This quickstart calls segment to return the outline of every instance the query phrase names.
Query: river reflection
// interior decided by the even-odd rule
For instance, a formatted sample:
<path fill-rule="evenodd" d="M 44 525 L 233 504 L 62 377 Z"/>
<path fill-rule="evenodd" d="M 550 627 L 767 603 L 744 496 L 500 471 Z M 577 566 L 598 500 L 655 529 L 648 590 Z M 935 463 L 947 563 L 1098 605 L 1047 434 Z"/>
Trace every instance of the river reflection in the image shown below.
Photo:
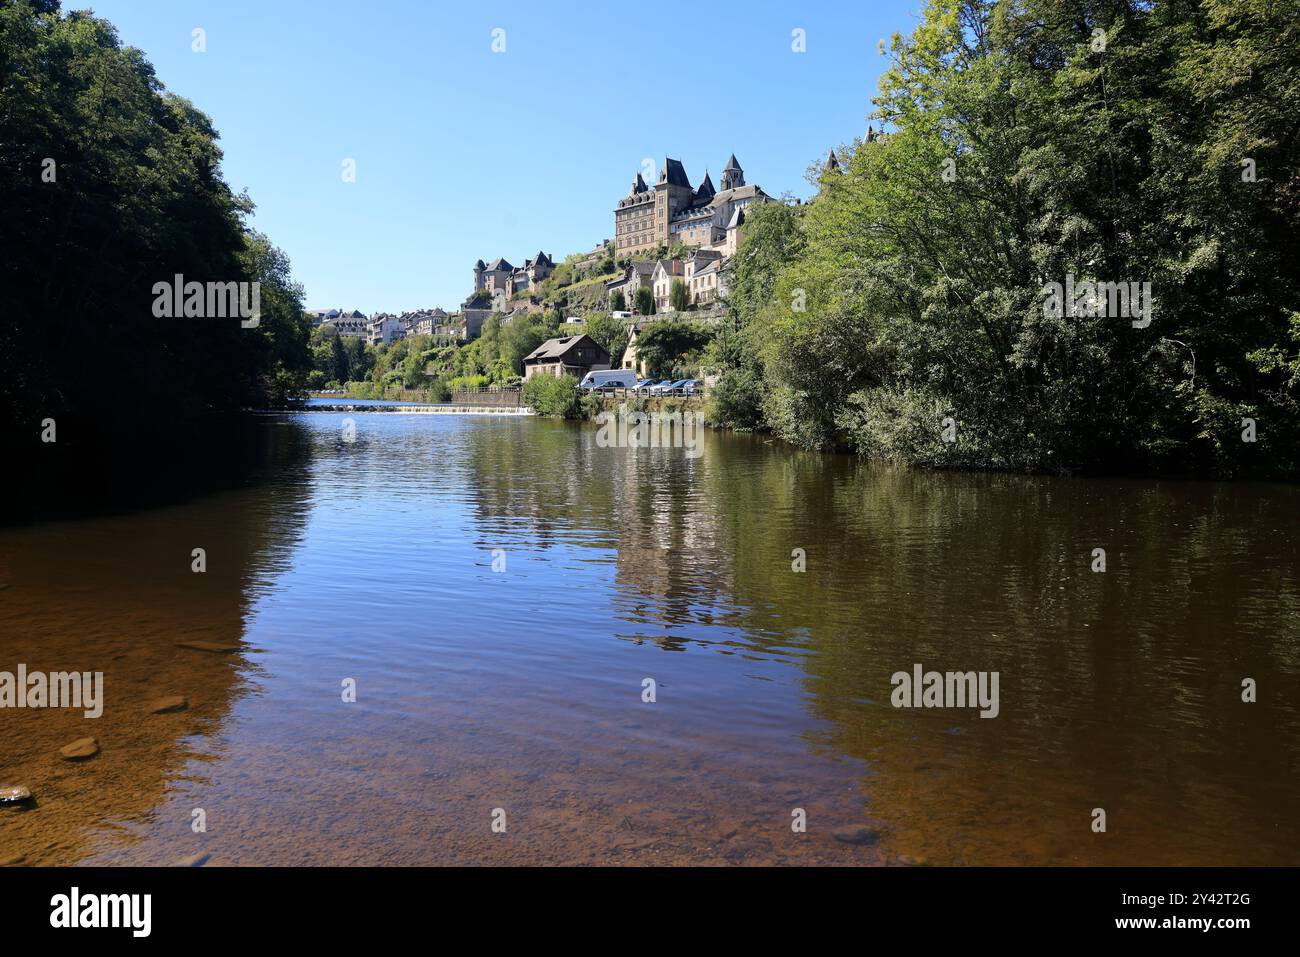
<path fill-rule="evenodd" d="M 0 861 L 166 863 L 204 852 L 216 863 L 576 863 L 1295 864 L 1300 852 L 1296 679 L 1300 666 L 1295 487 L 894 472 L 742 436 L 708 433 L 704 451 L 599 449 L 594 427 L 529 419 L 355 413 L 356 441 L 344 441 L 339 413 L 268 417 L 245 484 L 163 507 L 0 530 L 0 668 L 104 670 L 108 705 L 98 722 L 65 711 L 0 711 L 0 784 L 30 785 L 38 806 L 0 809 Z M 917 663 L 929 669 L 1000 672 L 1000 715 L 890 707 L 890 676 Z M 103 752 L 84 764 L 60 760 L 58 747 L 93 733 Z M 190 697 L 188 712 L 151 716 L 147 704 L 170 693 Z M 177 647 L 193 638 L 241 645 L 229 655 Z M 208 572 L 191 572 L 191 548 L 207 548 Z M 1258 682 L 1259 703 L 1241 703 L 1244 677 Z M 1107 833 L 1091 832 L 1093 808 L 1106 809 Z M 1106 572 L 1089 570 L 1096 547 L 1107 550 Z M 807 814 L 807 834 L 791 831 L 794 810 Z M 490 829 L 494 808 L 506 812 L 506 833 Z M 344 681 L 356 681 L 357 701 L 343 701 Z M 645 678 L 654 679 L 656 701 L 642 701 Z M 191 829 L 200 808 L 208 831 Z"/>

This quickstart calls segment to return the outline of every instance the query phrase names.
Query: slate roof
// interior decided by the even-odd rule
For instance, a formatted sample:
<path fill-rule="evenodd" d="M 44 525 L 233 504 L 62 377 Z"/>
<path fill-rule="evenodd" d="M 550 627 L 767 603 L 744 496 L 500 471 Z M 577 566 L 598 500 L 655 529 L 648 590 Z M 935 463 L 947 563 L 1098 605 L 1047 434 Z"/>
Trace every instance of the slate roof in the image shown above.
<path fill-rule="evenodd" d="M 759 186 L 748 184 L 743 186 L 721 191 L 714 196 L 711 204 L 716 207 L 728 202 L 767 196 Z"/>
<path fill-rule="evenodd" d="M 681 161 L 666 157 L 664 166 L 660 174 L 659 182 L 690 188 L 690 183 Z"/>
<path fill-rule="evenodd" d="M 524 359 L 525 363 L 539 361 L 560 359 L 571 350 L 579 345 L 589 345 L 600 352 L 604 352 L 603 348 L 588 336 L 584 334 L 573 335 L 555 338 L 546 341 Z"/>

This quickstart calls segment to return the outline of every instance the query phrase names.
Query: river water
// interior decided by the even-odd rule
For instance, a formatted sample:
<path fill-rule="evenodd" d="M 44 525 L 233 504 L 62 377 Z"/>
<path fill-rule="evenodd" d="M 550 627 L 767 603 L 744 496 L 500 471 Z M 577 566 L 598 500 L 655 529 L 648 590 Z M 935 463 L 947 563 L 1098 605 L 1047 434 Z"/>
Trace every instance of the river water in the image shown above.
<path fill-rule="evenodd" d="M 211 864 L 619 863 L 1270 864 L 1300 864 L 1300 553 L 1296 486 L 892 471 L 746 436 L 709 433 L 697 458 L 679 449 L 602 449 L 592 425 L 515 418 L 357 413 L 351 442 L 337 413 L 258 417 L 252 454 L 206 491 L 201 474 L 174 496 L 0 528 L 0 670 L 103 672 L 103 717 L 66 709 L 0 709 L 0 784 L 29 786 L 36 801 L 0 810 L 0 857 L 35 863 L 169 863 L 207 853 Z M 999 673 L 998 716 L 967 708 L 893 708 L 891 675 L 923 669 Z M 58 749 L 91 734 L 102 750 L 89 761 L 64 761 Z M 153 701 L 183 694 L 188 710 L 152 715 Z M 236 647 L 228 653 L 180 647 L 193 640 Z M 206 550 L 206 572 L 192 571 L 193 549 Z M 1093 549 L 1106 549 L 1106 571 L 1093 571 Z M 1259 700 L 1241 700 L 1247 677 Z"/>

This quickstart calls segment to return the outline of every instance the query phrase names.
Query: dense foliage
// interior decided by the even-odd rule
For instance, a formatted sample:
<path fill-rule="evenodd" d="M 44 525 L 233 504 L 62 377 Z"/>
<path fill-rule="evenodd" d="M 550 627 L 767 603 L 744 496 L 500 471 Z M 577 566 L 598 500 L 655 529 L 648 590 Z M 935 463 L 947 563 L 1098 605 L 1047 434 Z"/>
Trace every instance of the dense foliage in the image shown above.
<path fill-rule="evenodd" d="M 522 398 L 525 405 L 531 407 L 538 415 L 570 419 L 582 417 L 582 407 L 577 389 L 578 380 L 571 375 L 555 376 L 543 374 L 534 376 L 523 383 Z"/>
<path fill-rule="evenodd" d="M 517 385 L 524 372 L 523 359 L 549 338 L 585 333 L 608 350 L 615 364 L 623 355 L 629 336 L 627 323 L 602 312 L 588 315 L 582 324 L 566 324 L 557 310 L 516 315 L 506 323 L 498 313 L 485 319 L 480 337 L 463 345 L 427 335 L 412 335 L 385 345 L 372 346 L 357 337 L 340 336 L 332 326 L 316 328 L 311 337 L 312 368 L 307 380 L 311 388 L 344 388 L 357 398 L 394 398 L 416 394 L 431 402 L 447 401 L 455 390 Z"/>
<path fill-rule="evenodd" d="M 864 455 L 926 465 L 1062 471 L 1129 470 L 1294 476 L 1300 457 L 1300 243 L 1300 6 L 1267 0 L 930 0 L 912 37 L 894 36 L 873 119 L 888 134 L 839 149 L 839 168 L 817 172 L 818 195 L 808 205 L 771 204 L 751 210 L 730 297 L 737 328 L 728 343 L 714 414 L 737 427 L 766 427 L 805 447 L 852 447 Z M 1044 289 L 1069 277 L 1076 283 L 1151 283 L 1149 324 L 1113 313 L 1053 315 Z"/>
<path fill-rule="evenodd" d="M 700 365 L 701 350 L 713 339 L 713 331 L 692 321 L 669 317 L 647 324 L 638 337 L 636 347 L 638 360 L 645 363 L 652 376 L 680 378 L 693 376 Z"/>
<path fill-rule="evenodd" d="M 171 427 L 202 413 L 276 401 L 302 389 L 309 364 L 306 319 L 284 255 L 244 224 L 252 205 L 246 196 L 234 195 L 219 173 L 221 155 L 210 120 L 184 99 L 166 92 L 140 51 L 121 45 L 112 24 L 84 13 L 61 14 L 56 0 L 0 0 L 0 261 L 0 417 L 15 440 L 37 441 L 44 418 L 57 421 L 59 443 L 116 436 L 114 425 Z M 157 318 L 154 284 L 172 281 L 178 273 L 188 282 L 260 282 L 260 325 L 243 329 L 238 318 Z"/>

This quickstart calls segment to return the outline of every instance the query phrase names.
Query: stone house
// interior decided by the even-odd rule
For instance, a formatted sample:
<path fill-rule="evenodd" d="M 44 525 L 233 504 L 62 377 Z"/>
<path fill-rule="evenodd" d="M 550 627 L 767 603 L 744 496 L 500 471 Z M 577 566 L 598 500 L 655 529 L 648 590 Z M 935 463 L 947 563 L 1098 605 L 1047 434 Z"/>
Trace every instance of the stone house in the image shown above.
<path fill-rule="evenodd" d="M 654 298 L 656 312 L 661 313 L 673 311 L 671 303 L 671 291 L 674 281 L 682 281 L 685 285 L 685 263 L 678 259 L 664 259 L 656 262 L 652 271 L 651 282 Z"/>
<path fill-rule="evenodd" d="M 524 358 L 525 380 L 541 375 L 562 376 L 568 374 L 581 379 L 589 371 L 610 369 L 610 355 L 605 349 L 586 334 L 582 334 L 549 339 Z"/>

